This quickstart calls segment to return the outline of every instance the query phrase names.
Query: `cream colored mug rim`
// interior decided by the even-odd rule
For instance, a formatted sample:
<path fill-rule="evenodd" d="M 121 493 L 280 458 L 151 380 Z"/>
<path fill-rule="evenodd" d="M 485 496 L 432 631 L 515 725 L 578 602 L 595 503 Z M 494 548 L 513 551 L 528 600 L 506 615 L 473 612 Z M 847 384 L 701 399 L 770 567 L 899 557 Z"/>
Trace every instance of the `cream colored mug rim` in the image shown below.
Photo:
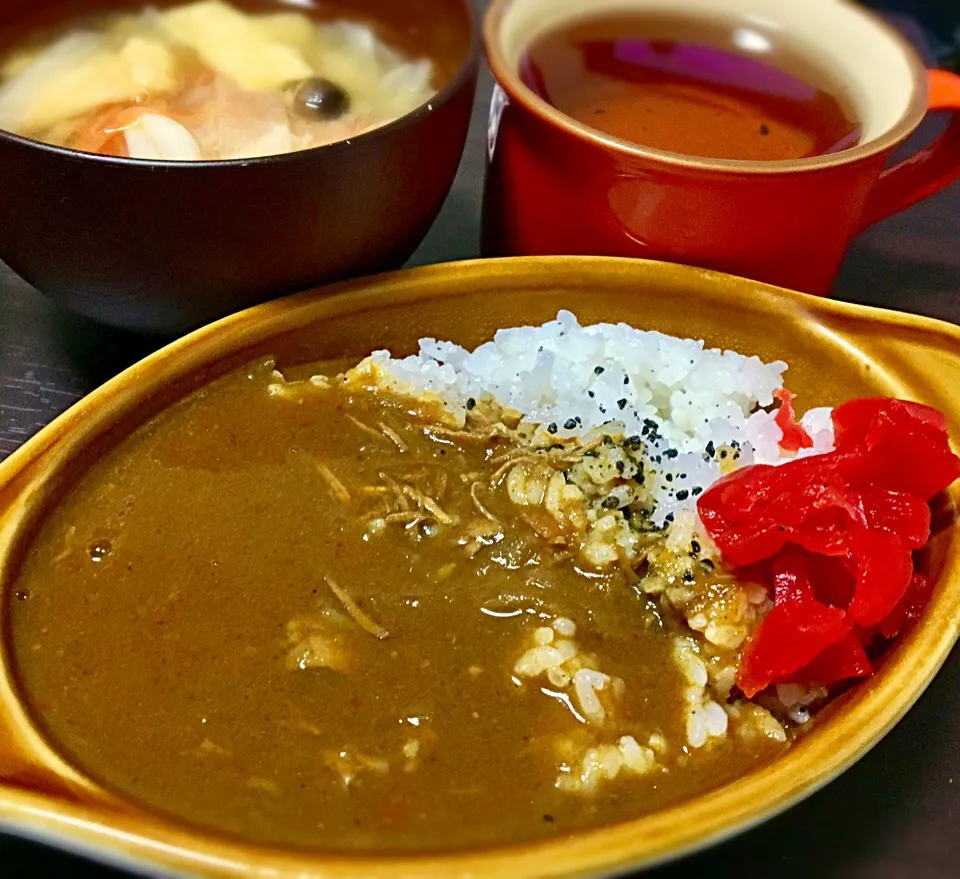
<path fill-rule="evenodd" d="M 904 141 L 920 124 L 928 110 L 929 90 L 926 68 L 912 44 L 894 27 L 879 15 L 850 0 L 829 0 L 849 9 L 868 25 L 885 32 L 903 53 L 913 77 L 910 101 L 899 119 L 880 134 L 863 143 L 839 152 L 792 160 L 738 160 L 701 157 L 647 147 L 610 135 L 579 122 L 555 108 L 523 83 L 518 70 L 508 63 L 502 51 L 499 30 L 505 14 L 517 0 L 492 0 L 483 20 L 482 35 L 488 62 L 497 83 L 510 97 L 552 126 L 580 140 L 624 156 L 653 161 L 680 169 L 745 174 L 780 174 L 815 171 L 852 164 L 891 150 Z M 683 13 L 683 0 L 677 0 L 675 11 Z M 717 6 L 722 8 L 723 0 L 718 0 Z"/>

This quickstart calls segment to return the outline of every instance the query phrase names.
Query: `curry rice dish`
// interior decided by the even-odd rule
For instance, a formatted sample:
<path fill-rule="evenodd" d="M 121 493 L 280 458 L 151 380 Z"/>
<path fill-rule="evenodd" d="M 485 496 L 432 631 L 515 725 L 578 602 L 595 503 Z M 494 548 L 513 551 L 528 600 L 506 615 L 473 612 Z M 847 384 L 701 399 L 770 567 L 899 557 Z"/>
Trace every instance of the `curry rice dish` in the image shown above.
<path fill-rule="evenodd" d="M 825 599 L 826 570 L 800 516 L 764 534 L 793 534 L 751 564 L 728 495 L 748 482 L 832 467 L 852 492 L 870 495 L 853 470 L 851 406 L 809 412 L 798 422 L 778 364 L 616 324 L 582 327 L 566 311 L 544 327 L 506 330 L 474 352 L 426 339 L 417 355 L 400 361 L 381 351 L 341 374 L 337 364 L 284 376 L 267 360 L 225 377 L 180 402 L 121 442 L 84 475 L 40 526 L 9 589 L 8 635 L 22 692 L 34 717 L 57 748 L 99 783 L 160 812 L 232 835 L 278 845 L 352 851 L 420 851 L 529 840 L 639 816 L 724 784 L 782 755 L 842 682 L 867 674 L 879 639 L 893 638 L 922 605 L 923 577 L 909 568 L 897 593 L 877 599 L 858 564 L 868 550 L 849 550 L 850 594 Z M 936 474 L 894 490 L 920 497 L 902 519 L 913 523 L 930 495 L 958 474 L 944 431 L 924 435 Z M 920 434 L 934 423 L 926 408 L 888 401 L 874 404 Z M 902 563 L 925 537 L 919 524 L 898 537 Z M 882 525 L 865 500 L 857 527 L 874 535 Z M 785 619 L 808 640 L 775 634 Z M 842 522 L 830 526 L 836 541 L 854 532 Z"/>

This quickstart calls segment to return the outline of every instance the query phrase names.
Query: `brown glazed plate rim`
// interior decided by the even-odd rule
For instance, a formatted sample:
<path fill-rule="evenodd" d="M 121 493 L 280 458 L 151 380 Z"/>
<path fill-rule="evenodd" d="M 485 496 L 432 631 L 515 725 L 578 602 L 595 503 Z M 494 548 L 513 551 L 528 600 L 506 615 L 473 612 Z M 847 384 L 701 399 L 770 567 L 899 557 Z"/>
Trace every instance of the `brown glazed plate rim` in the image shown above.
<path fill-rule="evenodd" d="M 469 28 L 469 49 L 451 80 L 426 101 L 416 108 L 392 121 L 351 138 L 303 150 L 248 158 L 189 161 L 151 160 L 112 156 L 66 148 L 23 136 L 0 128 L 0 143 L 5 141 L 77 162 L 95 163 L 107 167 L 126 167 L 131 168 L 193 170 L 208 168 L 244 168 L 252 166 L 279 165 L 336 153 L 365 146 L 409 127 L 414 127 L 449 102 L 476 76 L 481 48 L 481 40 L 477 17 L 468 0 L 458 0 L 466 15 Z"/>
<path fill-rule="evenodd" d="M 477 879 L 609 875 L 665 862 L 733 836 L 770 818 L 819 789 L 858 760 L 902 718 L 937 673 L 960 634 L 960 539 L 953 533 L 931 603 L 920 622 L 902 638 L 876 675 L 840 698 L 828 709 L 824 722 L 777 761 L 719 789 L 676 806 L 622 823 L 533 843 L 433 855 L 396 856 L 327 854 L 275 849 L 232 840 L 142 811 L 127 802 L 103 805 L 0 786 L 0 825 L 20 834 L 134 868 L 233 877 L 292 877 L 422 879 L 455 876 Z M 878 363 L 891 339 L 906 350 L 912 345 L 920 366 L 907 365 L 906 392 L 941 394 L 960 377 L 960 327 L 923 317 L 827 300 L 707 270 L 643 260 L 566 256 L 513 258 L 446 263 L 345 282 L 248 309 L 188 335 L 138 363 L 90 394 L 0 464 L 0 488 L 13 491 L 11 509 L 29 504 L 29 494 L 69 459 L 72 448 L 140 409 L 156 390 L 265 342 L 296 332 L 323 332 L 323 320 L 338 315 L 358 315 L 403 304 L 450 300 L 462 295 L 529 295 L 553 289 L 576 295 L 643 284 L 644 279 L 658 279 L 672 298 L 685 295 L 722 302 L 726 314 L 794 322 L 794 331 L 821 338 L 825 350 L 836 344 L 854 348 L 851 360 Z M 56 771 L 64 762 L 42 741 L 36 759 Z M 955 430 L 960 428 L 960 398 L 943 406 Z M 8 710 L 15 724 L 25 715 L 23 705 L 11 699 Z M 4 545 L 18 525 L 4 522 L 0 511 L 0 531 Z M 953 508 L 960 500 L 960 485 L 948 491 Z"/>
<path fill-rule="evenodd" d="M 518 72 L 506 62 L 500 49 L 498 31 L 504 15 L 514 0 L 493 0 L 483 18 L 482 35 L 487 60 L 496 81 L 506 94 L 545 123 L 585 144 L 595 146 L 624 158 L 662 164 L 679 170 L 747 175 L 778 175 L 811 172 L 849 165 L 893 149 L 907 139 L 919 125 L 927 112 L 929 96 L 926 67 L 910 42 L 894 27 L 877 14 L 849 0 L 835 0 L 850 7 L 894 40 L 903 52 L 913 73 L 914 83 L 910 102 L 897 122 L 886 131 L 869 141 L 838 152 L 799 159 L 757 161 L 700 157 L 648 147 L 607 134 L 582 123 L 556 109 L 522 82 Z"/>

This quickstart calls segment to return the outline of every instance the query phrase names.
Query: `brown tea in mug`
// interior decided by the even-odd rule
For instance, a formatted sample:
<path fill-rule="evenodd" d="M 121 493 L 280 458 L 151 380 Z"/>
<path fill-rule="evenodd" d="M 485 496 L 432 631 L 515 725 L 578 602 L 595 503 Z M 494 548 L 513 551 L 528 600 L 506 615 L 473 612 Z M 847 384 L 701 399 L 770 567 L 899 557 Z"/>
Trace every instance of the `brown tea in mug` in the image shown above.
<path fill-rule="evenodd" d="M 547 33 L 534 42 L 521 61 L 521 77 L 530 88 L 563 113 L 602 132 L 647 147 L 702 157 L 758 161 L 799 159 L 835 152 L 855 146 L 861 135 L 861 125 L 842 96 L 842 87 L 824 70 L 773 35 L 746 24 L 636 13 L 618 14 L 582 20 Z"/>

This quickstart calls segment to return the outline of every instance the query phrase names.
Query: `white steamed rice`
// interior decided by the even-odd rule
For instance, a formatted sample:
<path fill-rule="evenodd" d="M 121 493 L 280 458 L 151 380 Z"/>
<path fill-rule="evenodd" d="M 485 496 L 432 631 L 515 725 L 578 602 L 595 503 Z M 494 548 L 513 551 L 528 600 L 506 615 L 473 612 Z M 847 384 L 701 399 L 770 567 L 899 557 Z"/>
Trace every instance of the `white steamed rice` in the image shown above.
<path fill-rule="evenodd" d="M 527 421 L 546 425 L 560 437 L 574 436 L 602 426 L 611 432 L 642 436 L 657 467 L 655 520 L 670 521 L 676 511 L 692 504 L 698 494 L 720 476 L 720 466 L 708 452 L 726 444 L 740 448 L 740 462 L 778 463 L 785 458 L 779 447 L 782 432 L 765 408 L 773 404 L 773 392 L 781 387 L 786 362 L 765 363 L 757 357 L 705 347 L 703 342 L 639 330 L 623 323 L 581 326 L 570 311 L 560 311 L 556 319 L 538 327 L 518 327 L 498 330 L 493 340 L 469 351 L 453 343 L 421 338 L 418 354 L 395 360 L 387 350 L 373 353 L 371 363 L 405 390 L 436 392 L 452 409 L 464 409 L 470 400 L 494 399 L 499 404 L 519 411 Z M 812 409 L 802 420 L 814 440 L 813 453 L 830 450 L 833 440 L 829 409 Z"/>

